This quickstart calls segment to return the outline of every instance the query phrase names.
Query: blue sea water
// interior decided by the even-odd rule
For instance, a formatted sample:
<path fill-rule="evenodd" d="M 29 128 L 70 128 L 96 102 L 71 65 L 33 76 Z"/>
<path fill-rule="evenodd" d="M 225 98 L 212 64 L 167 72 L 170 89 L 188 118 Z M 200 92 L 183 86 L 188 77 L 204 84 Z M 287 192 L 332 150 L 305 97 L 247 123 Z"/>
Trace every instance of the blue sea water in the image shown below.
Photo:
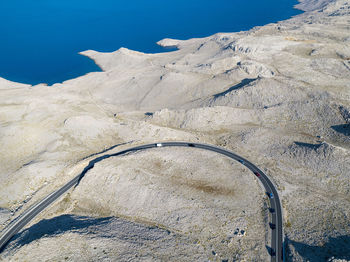
<path fill-rule="evenodd" d="M 187 39 L 195 37 L 204 37 L 219 32 L 233 32 L 250 29 L 252 27 L 286 19 L 301 12 L 292 8 L 298 2 L 294 0 L 179 0 L 173 1 L 155 0 L 7 0 L 0 0 L 0 77 L 13 81 L 32 84 L 45 83 L 52 84 L 80 76 L 92 71 L 100 71 L 99 67 L 90 59 L 77 53 L 89 49 L 106 52 L 114 51 L 122 47 L 144 52 L 166 52 L 166 50 L 156 45 L 156 42 L 164 38 Z"/>

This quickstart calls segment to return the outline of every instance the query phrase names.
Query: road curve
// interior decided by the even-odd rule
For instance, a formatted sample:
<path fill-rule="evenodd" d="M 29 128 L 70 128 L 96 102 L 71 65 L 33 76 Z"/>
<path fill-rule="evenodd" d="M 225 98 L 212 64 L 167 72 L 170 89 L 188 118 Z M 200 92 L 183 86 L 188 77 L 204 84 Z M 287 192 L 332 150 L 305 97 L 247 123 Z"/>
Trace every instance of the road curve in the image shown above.
<path fill-rule="evenodd" d="M 58 190 L 50 194 L 42 200 L 35 204 L 25 211 L 17 218 L 10 223 L 3 231 L 0 237 L 0 252 L 1 252 L 14 235 L 17 233 L 37 215 L 66 192 L 72 187 L 77 185 L 89 169 L 93 168 L 94 164 L 102 160 L 110 157 L 122 155 L 130 152 L 148 149 L 158 147 L 192 147 L 212 151 L 221 154 L 238 161 L 251 170 L 254 174 L 257 173 L 261 176 L 256 176 L 260 181 L 264 187 L 267 195 L 273 194 L 273 198 L 269 197 L 270 203 L 270 213 L 269 230 L 271 230 L 271 247 L 269 251 L 271 257 L 271 261 L 283 261 L 283 253 L 282 212 L 281 205 L 277 190 L 267 175 L 263 171 L 247 160 L 227 150 L 215 146 L 189 142 L 159 142 L 157 143 L 142 145 L 134 147 L 112 154 L 108 154 L 97 158 L 91 161 L 87 167 L 83 171 L 83 172 L 74 178 Z"/>

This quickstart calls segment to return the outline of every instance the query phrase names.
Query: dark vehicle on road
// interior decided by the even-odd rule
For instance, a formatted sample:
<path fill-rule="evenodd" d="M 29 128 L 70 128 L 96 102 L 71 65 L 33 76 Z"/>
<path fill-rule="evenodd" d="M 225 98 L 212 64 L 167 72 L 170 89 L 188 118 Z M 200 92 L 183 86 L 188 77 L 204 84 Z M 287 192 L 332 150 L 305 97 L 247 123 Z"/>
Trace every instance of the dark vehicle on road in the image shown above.
<path fill-rule="evenodd" d="M 275 198 L 274 197 L 273 193 L 267 192 L 266 191 L 267 196 L 271 199 Z"/>
<path fill-rule="evenodd" d="M 258 177 L 262 176 L 257 172 L 254 172 L 254 174 Z"/>
<path fill-rule="evenodd" d="M 271 229 L 275 229 L 276 227 L 276 225 L 272 223 L 270 223 L 270 227 Z"/>

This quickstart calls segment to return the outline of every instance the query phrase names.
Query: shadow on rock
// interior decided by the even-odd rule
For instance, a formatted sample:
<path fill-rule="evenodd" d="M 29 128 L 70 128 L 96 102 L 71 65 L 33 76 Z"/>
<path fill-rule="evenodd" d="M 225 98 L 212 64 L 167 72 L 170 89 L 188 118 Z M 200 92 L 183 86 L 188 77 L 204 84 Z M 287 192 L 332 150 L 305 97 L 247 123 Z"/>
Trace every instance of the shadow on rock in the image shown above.
<path fill-rule="evenodd" d="M 249 79 L 247 78 L 245 79 L 244 79 L 239 83 L 231 87 L 225 91 L 214 95 L 214 98 L 218 98 L 219 97 L 224 96 L 232 91 L 237 90 L 244 87 L 245 86 L 258 79 L 258 78 Z"/>
<path fill-rule="evenodd" d="M 274 250 L 270 247 L 266 245 L 267 246 L 265 246 L 270 256 L 274 256 L 275 254 Z"/>
<path fill-rule="evenodd" d="M 350 124 L 341 124 L 343 125 L 339 125 L 331 126 L 331 128 L 337 132 L 342 134 L 346 136 L 350 136 Z"/>
<path fill-rule="evenodd" d="M 326 261 L 331 258 L 340 259 L 350 260 L 350 235 L 345 235 L 337 237 L 334 238 L 332 237 L 327 240 L 329 241 L 320 246 L 315 246 L 309 245 L 291 240 L 287 239 L 288 247 L 293 249 L 306 261 L 313 262 Z M 290 253 L 288 249 L 288 252 L 291 256 L 291 251 Z"/>
<path fill-rule="evenodd" d="M 108 158 L 117 156 L 122 155 L 140 150 L 140 149 L 131 148 L 112 154 L 107 154 L 96 158 L 90 161 L 86 167 L 84 169 L 78 176 L 79 177 L 77 182 L 75 186 L 73 187 L 75 188 L 79 185 L 81 181 L 87 172 L 94 167 L 95 164 L 103 160 L 108 159 Z M 93 154 L 96 155 L 102 153 L 116 147 L 117 146 L 127 144 L 125 143 L 123 144 L 121 144 L 114 146 L 99 153 Z M 129 143 L 128 141 L 127 143 Z"/>
<path fill-rule="evenodd" d="M 122 218 L 114 217 L 97 218 L 91 217 L 70 215 L 66 214 L 54 218 L 43 220 L 20 233 L 14 236 L 14 240 L 9 246 L 11 250 L 20 248 L 25 245 L 29 244 L 43 238 L 54 238 L 64 234 L 65 233 L 71 233 L 83 235 L 86 238 L 96 238 L 113 239 L 122 243 L 136 247 L 153 245 L 162 248 L 166 247 L 170 242 L 177 243 L 180 236 L 183 241 L 187 241 L 188 244 L 193 243 L 193 240 L 183 237 L 166 229 L 160 228 L 156 225 L 150 224 L 144 224 L 126 220 Z"/>
<path fill-rule="evenodd" d="M 45 219 L 41 221 L 20 233 L 16 234 L 14 238 L 15 248 L 20 247 L 26 245 L 43 237 L 44 236 L 49 237 L 53 237 L 62 234 L 66 232 L 71 232 L 78 231 L 82 229 L 87 228 L 91 226 L 97 226 L 109 223 L 112 218 L 111 217 L 101 218 L 92 218 L 81 216 L 66 215 L 62 215 L 51 219 Z"/>
<path fill-rule="evenodd" d="M 295 145 L 308 148 L 310 149 L 317 150 L 322 144 L 323 143 L 317 144 L 313 144 L 301 142 L 295 142 L 294 141 Z"/>

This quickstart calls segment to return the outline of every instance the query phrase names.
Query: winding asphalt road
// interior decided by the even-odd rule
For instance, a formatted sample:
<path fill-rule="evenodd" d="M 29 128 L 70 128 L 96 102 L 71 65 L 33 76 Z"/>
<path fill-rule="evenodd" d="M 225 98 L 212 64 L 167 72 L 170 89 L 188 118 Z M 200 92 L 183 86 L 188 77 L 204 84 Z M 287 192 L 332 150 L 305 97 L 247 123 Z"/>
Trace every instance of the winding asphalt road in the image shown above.
<path fill-rule="evenodd" d="M 251 170 L 260 181 L 264 187 L 267 195 L 269 196 L 270 206 L 270 215 L 269 230 L 271 230 L 271 248 L 268 249 L 271 256 L 271 261 L 283 261 L 283 249 L 282 216 L 281 203 L 276 189 L 268 176 L 252 163 L 245 159 L 227 150 L 214 146 L 188 142 L 162 142 L 158 143 L 143 145 L 134 147 L 112 154 L 108 154 L 97 158 L 91 161 L 88 166 L 84 169 L 82 173 L 75 177 L 61 188 L 49 195 L 39 202 L 32 206 L 9 224 L 3 231 L 0 240 L 0 253 L 6 245 L 16 233 L 17 233 L 37 215 L 71 188 L 78 185 L 83 176 L 86 174 L 89 169 L 93 168 L 94 164 L 102 160 L 110 157 L 122 155 L 130 152 L 148 149 L 158 147 L 192 147 L 212 151 L 226 156 L 238 161 Z M 270 196 L 272 192 L 273 197 Z"/>

